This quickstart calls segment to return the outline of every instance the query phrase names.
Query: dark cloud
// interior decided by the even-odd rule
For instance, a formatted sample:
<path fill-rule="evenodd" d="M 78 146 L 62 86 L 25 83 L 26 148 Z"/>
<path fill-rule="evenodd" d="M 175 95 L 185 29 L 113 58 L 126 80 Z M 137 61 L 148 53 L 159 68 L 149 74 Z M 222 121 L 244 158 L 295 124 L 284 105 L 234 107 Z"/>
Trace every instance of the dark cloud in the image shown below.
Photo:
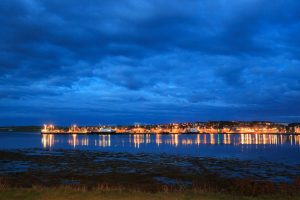
<path fill-rule="evenodd" d="M 230 86 L 240 87 L 244 84 L 243 73 L 244 68 L 241 66 L 234 66 L 226 67 L 220 66 L 222 67 L 217 68 L 216 75 L 220 77 L 224 82 Z"/>
<path fill-rule="evenodd" d="M 109 1 L 77 0 L 54 1 L 20 0 L 1 0 L 0 5 L 0 104 L 1 111 L 0 118 L 2 124 L 26 124 L 52 120 L 58 123 L 68 123 L 72 121 L 97 123 L 102 121 L 116 123 L 131 123 L 137 120 L 141 122 L 172 121 L 220 119 L 230 119 L 290 121 L 299 120 L 300 77 L 298 72 L 300 68 L 300 41 L 298 36 L 300 32 L 300 3 L 292 0 L 260 1 L 242 1 L 234 0 L 229 3 L 221 0 L 213 1 L 208 0 L 170 1 L 142 1 L 127 0 L 120 2 Z"/>

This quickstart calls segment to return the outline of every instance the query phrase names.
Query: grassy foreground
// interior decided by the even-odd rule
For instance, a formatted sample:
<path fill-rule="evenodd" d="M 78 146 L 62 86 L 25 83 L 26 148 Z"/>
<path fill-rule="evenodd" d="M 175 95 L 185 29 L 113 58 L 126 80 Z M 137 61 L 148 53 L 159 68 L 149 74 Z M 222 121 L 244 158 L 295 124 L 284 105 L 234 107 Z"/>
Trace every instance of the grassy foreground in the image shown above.
<path fill-rule="evenodd" d="M 166 200 L 170 199 L 174 200 L 178 199 L 188 199 L 215 200 L 219 199 L 240 200 L 253 200 L 266 199 L 264 200 L 282 199 L 286 200 L 287 199 L 295 200 L 300 199 L 300 197 L 296 195 L 292 196 L 283 196 L 273 195 L 252 197 L 231 195 L 219 193 L 210 193 L 195 191 L 173 192 L 157 192 L 155 193 L 138 191 L 134 191 L 118 189 L 97 189 L 91 190 L 68 188 L 70 187 L 56 188 L 45 188 L 36 187 L 28 189 L 14 189 L 8 188 L 4 189 L 0 189 L 0 200 L 79 200 L 83 199 L 88 200 L 112 200 L 116 199 L 129 200 L 135 200 L 141 199 L 145 200 L 156 199 Z"/>

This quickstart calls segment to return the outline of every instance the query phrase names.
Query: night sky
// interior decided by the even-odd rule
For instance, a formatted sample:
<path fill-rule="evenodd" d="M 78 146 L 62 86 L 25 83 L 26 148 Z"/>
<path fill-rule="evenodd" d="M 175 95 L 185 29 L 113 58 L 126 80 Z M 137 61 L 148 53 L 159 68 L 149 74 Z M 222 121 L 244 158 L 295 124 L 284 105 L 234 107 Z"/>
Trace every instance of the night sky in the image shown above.
<path fill-rule="evenodd" d="M 83 0 L 0 0 L 0 125 L 38 125 L 49 122 L 61 125 L 76 123 L 80 125 L 149 123 L 219 120 L 269 120 L 279 122 L 287 122 L 300 121 L 300 2 L 296 0 L 147 0 Z"/>

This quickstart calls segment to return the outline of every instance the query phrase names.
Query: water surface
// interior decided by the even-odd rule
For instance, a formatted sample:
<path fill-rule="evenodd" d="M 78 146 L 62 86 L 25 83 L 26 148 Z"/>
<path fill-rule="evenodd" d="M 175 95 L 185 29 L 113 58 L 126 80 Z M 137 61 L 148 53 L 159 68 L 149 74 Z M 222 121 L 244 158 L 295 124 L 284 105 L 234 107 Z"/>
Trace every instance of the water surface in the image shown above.
<path fill-rule="evenodd" d="M 0 134 L 0 149 L 9 150 L 33 148 L 38 148 L 53 151 L 59 149 L 68 149 L 85 150 L 109 152 L 144 153 L 150 153 L 157 154 L 162 153 L 174 155 L 201 157 L 230 158 L 235 158 L 243 160 L 255 160 L 294 164 L 300 164 L 300 135 L 283 135 L 261 134 L 197 134 L 165 135 L 144 134 L 134 135 L 79 135 L 75 134 L 71 135 L 42 135 L 39 133 L 16 133 L 6 132 Z"/>

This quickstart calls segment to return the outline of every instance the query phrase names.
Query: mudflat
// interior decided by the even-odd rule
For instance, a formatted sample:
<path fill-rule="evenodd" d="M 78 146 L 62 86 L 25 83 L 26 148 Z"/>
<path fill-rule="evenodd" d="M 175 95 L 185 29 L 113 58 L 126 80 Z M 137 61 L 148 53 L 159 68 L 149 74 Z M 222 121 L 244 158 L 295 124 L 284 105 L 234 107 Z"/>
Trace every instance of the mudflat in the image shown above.
<path fill-rule="evenodd" d="M 283 163 L 276 163 L 261 161 L 244 161 L 236 159 L 225 159 L 202 157 L 190 157 L 162 154 L 147 154 L 139 153 L 135 154 L 92 151 L 66 150 L 55 150 L 55 151 L 36 149 L 24 149 L 18 150 L 0 151 L 0 184 L 2 189 L 1 196 L 9 195 L 12 190 L 37 193 L 41 190 L 49 191 L 55 188 L 66 188 L 82 192 L 89 190 L 100 192 L 104 190 L 116 190 L 124 192 L 138 191 L 143 194 L 177 193 L 181 193 L 183 199 L 185 194 L 196 193 L 200 193 L 244 196 L 283 195 L 295 198 L 299 192 L 300 186 L 300 165 L 290 165 Z"/>

